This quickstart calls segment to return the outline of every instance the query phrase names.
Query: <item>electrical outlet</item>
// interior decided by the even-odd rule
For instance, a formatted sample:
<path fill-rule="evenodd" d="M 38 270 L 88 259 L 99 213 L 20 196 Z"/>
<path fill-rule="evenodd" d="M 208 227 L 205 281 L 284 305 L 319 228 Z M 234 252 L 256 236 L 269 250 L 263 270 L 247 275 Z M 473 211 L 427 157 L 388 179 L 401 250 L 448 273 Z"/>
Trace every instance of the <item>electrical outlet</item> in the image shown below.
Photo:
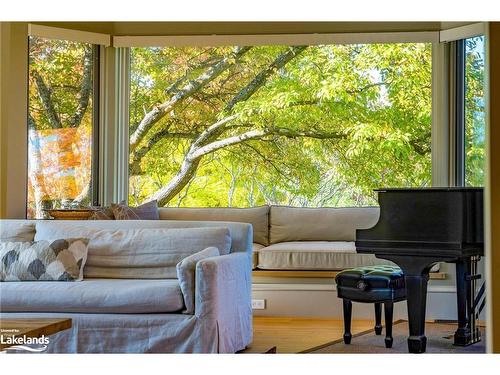
<path fill-rule="evenodd" d="M 262 310 L 260 309 L 265 309 L 265 301 L 263 298 L 262 300 L 258 299 L 253 299 L 252 302 L 252 309 L 258 310 L 256 309 Z"/>

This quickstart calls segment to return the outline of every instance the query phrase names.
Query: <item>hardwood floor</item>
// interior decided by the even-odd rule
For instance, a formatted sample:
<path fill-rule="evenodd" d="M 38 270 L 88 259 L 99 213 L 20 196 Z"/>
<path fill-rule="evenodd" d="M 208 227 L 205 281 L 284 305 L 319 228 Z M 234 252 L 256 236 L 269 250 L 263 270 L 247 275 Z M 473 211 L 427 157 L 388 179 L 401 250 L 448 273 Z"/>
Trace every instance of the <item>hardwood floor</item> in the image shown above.
<path fill-rule="evenodd" d="M 251 346 L 243 353 L 263 353 L 276 345 L 278 354 L 306 352 L 343 338 L 343 320 L 339 319 L 332 319 L 308 317 L 260 317 L 254 317 L 254 338 Z M 353 335 L 362 332 L 373 329 L 374 324 L 374 320 L 353 320 L 351 331 Z"/>

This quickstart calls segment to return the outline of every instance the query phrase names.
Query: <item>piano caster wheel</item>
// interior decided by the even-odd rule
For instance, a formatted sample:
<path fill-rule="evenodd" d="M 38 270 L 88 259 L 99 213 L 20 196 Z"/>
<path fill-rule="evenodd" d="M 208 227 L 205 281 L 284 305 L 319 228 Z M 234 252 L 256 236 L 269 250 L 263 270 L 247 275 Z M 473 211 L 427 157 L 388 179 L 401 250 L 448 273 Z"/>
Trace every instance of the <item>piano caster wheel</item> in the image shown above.
<path fill-rule="evenodd" d="M 393 342 L 393 338 L 386 337 L 385 340 L 385 347 L 388 348 L 392 348 Z"/>
<path fill-rule="evenodd" d="M 382 333 L 382 326 L 376 326 L 374 327 L 375 331 L 376 336 L 377 335 L 381 335 Z"/>
<path fill-rule="evenodd" d="M 410 336 L 408 339 L 408 348 L 410 353 L 424 353 L 426 350 L 426 344 L 427 338 L 424 336 Z"/>
<path fill-rule="evenodd" d="M 351 333 L 345 333 L 343 337 L 344 341 L 345 344 L 349 344 L 351 343 L 352 335 Z"/>

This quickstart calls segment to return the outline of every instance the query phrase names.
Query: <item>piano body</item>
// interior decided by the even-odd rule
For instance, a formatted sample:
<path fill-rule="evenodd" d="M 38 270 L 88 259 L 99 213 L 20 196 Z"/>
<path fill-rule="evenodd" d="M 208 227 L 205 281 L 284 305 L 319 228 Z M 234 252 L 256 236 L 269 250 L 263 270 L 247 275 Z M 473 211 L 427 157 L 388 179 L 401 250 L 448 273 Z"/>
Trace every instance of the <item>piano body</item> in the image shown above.
<path fill-rule="evenodd" d="M 457 278 L 457 290 L 458 326 L 454 339 L 454 344 L 465 346 L 480 340 L 479 330 L 476 326 L 476 318 L 475 309 L 479 298 L 475 298 L 476 282 L 480 275 L 476 275 L 477 261 L 484 255 L 483 224 L 483 188 L 473 188 L 449 187 L 451 188 L 383 189 L 377 190 L 380 207 L 380 217 L 376 225 L 368 229 L 358 229 L 356 233 L 356 252 L 373 254 L 380 258 L 391 260 L 403 269 L 406 284 L 409 328 L 408 348 L 410 353 L 422 353 L 426 350 L 425 319 L 427 286 L 430 268 L 437 262 L 456 262 Z"/>

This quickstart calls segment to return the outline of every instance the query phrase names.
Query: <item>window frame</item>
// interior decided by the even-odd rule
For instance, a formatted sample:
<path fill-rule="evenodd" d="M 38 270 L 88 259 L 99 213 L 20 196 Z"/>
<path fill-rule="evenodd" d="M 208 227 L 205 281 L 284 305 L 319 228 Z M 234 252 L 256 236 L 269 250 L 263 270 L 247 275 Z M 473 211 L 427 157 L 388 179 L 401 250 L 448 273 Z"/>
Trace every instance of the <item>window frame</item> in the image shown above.
<path fill-rule="evenodd" d="M 466 75 L 466 39 L 482 36 L 485 37 L 485 35 L 478 35 L 468 36 L 462 39 L 451 42 L 453 46 L 453 54 L 452 59 L 453 63 L 452 70 L 453 73 L 451 91 L 453 94 L 453 105 L 452 109 L 453 113 L 451 124 L 453 137 L 451 138 L 453 154 L 452 173 L 452 182 L 454 186 L 466 187 L 466 130 L 466 92 L 467 88 Z"/>

